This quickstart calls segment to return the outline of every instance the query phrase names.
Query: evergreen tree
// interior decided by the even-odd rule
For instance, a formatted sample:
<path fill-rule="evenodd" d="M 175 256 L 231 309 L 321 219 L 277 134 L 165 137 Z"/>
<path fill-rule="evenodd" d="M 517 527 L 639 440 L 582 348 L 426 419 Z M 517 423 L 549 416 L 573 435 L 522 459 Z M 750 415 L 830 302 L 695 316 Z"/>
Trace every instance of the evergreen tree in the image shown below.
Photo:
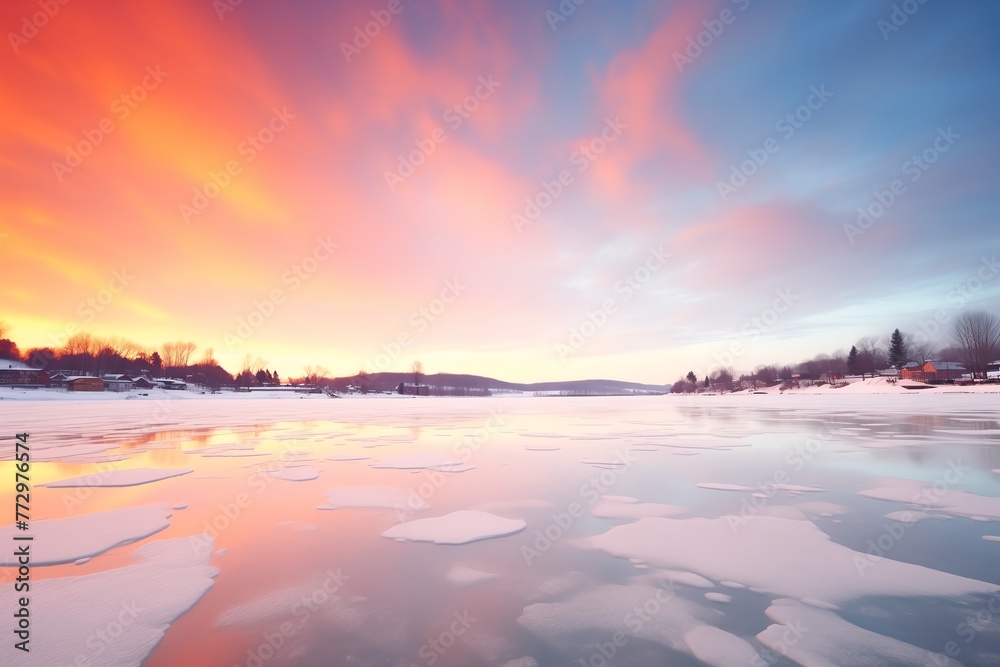
<path fill-rule="evenodd" d="M 848 372 L 852 374 L 856 374 L 858 350 L 853 344 L 847 358 L 847 366 Z"/>
<path fill-rule="evenodd" d="M 892 334 L 890 340 L 890 345 L 888 357 L 888 361 L 889 365 L 899 370 L 908 362 L 908 352 L 906 342 L 898 327 Z"/>
<path fill-rule="evenodd" d="M 691 383 L 692 384 L 696 384 L 697 380 L 697 376 L 692 372 L 694 371 L 689 371 L 689 372 L 686 377 L 687 381 Z"/>

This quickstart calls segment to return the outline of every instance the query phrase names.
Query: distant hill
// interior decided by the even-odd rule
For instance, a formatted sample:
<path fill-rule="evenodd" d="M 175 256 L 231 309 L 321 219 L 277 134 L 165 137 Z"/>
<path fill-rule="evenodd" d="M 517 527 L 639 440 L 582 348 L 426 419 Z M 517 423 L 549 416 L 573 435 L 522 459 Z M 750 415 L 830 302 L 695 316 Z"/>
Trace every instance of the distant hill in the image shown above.
<path fill-rule="evenodd" d="M 465 393 L 548 392 L 581 395 L 605 395 L 660 394 L 669 392 L 671 385 L 656 385 L 600 379 L 531 383 L 514 383 L 487 377 L 465 374 L 438 373 L 422 376 L 421 383 L 429 386 L 432 393 Z M 413 373 L 396 373 L 384 372 L 369 375 L 367 381 L 369 391 L 395 391 L 400 383 L 413 383 Z M 334 379 L 330 384 L 336 390 L 346 390 L 348 385 L 357 385 L 357 376 Z"/>

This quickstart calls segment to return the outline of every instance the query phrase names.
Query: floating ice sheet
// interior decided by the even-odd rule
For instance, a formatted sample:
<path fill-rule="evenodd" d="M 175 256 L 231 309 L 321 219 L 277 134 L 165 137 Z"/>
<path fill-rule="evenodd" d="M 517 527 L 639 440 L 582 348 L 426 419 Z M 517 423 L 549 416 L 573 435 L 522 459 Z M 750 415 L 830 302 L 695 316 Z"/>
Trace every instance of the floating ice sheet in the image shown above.
<path fill-rule="evenodd" d="M 491 573 L 460 565 L 456 565 L 451 568 L 447 574 L 446 578 L 451 583 L 461 587 L 468 587 L 496 579 L 499 575 L 495 573 Z"/>
<path fill-rule="evenodd" d="M 373 468 L 402 469 L 434 469 L 461 466 L 463 462 L 457 459 L 431 453 L 413 454 L 382 459 L 369 465 Z"/>
<path fill-rule="evenodd" d="M 776 622 L 757 635 L 757 639 L 763 644 L 800 664 L 818 667 L 839 667 L 852 664 L 881 665 L 933 665 L 941 667 L 960 667 L 960 663 L 946 656 L 855 626 L 833 612 L 787 600 L 776 600 L 766 611 L 767 616 Z"/>
<path fill-rule="evenodd" d="M 951 515 L 989 520 L 1000 521 L 1000 497 L 985 496 L 948 488 L 936 488 L 932 485 L 910 480 L 885 478 L 881 480 L 882 486 L 859 492 L 861 496 L 876 499 L 909 504 L 921 507 L 934 509 Z"/>
<path fill-rule="evenodd" d="M 751 644 L 745 640 L 721 629 L 707 625 L 699 625 L 688 631 L 684 636 L 684 640 L 692 655 L 704 663 L 713 667 L 752 666 L 766 664 Z M 708 593 L 706 597 L 714 594 Z"/>
<path fill-rule="evenodd" d="M 194 469 L 164 469 L 136 468 L 134 469 L 114 470 L 94 473 L 89 475 L 52 482 L 40 486 L 55 488 L 90 487 L 118 487 L 137 486 L 191 473 Z"/>
<path fill-rule="evenodd" d="M 35 521 L 31 522 L 29 531 L 17 531 L 14 524 L 0 528 L 0 540 L 5 544 L 15 544 L 13 537 L 29 535 L 33 537 L 31 544 L 31 564 L 37 566 L 54 565 L 74 562 L 82 558 L 93 557 L 115 547 L 131 543 L 147 537 L 168 527 L 171 510 L 166 503 L 113 510 L 65 518 Z M 11 550 L 4 550 L 0 556 L 0 566 L 16 566 L 18 561 Z"/>
<path fill-rule="evenodd" d="M 428 509 L 429 505 L 417 494 L 397 487 L 375 486 L 354 486 L 352 487 L 336 487 L 324 491 L 327 501 L 324 505 L 320 505 L 317 509 L 328 510 L 347 508 L 402 509 L 410 509 L 416 511 Z"/>
<path fill-rule="evenodd" d="M 15 650 L 13 637 L 0 643 L 0 665 L 113 665 L 121 667 L 138 667 L 154 649 L 174 621 L 193 607 L 211 587 L 218 570 L 207 564 L 212 550 L 200 553 L 191 548 L 188 537 L 148 543 L 133 553 L 136 564 L 87 575 L 42 580 L 31 583 L 32 635 L 29 654 Z M 4 586 L 0 592 L 0 603 L 5 610 L 15 609 L 17 594 L 12 586 Z M 202 538 L 211 543 L 213 537 L 206 535 Z"/>
<path fill-rule="evenodd" d="M 624 519 L 639 519 L 647 517 L 668 517 L 688 512 L 687 508 L 675 505 L 655 503 L 621 502 L 603 498 L 591 507 L 592 515 L 599 518 Z"/>
<path fill-rule="evenodd" d="M 586 541 L 592 546 L 622 558 L 635 559 L 660 567 L 690 571 L 720 582 L 733 582 L 770 594 L 801 599 L 815 599 L 835 604 L 867 595 L 887 595 L 906 596 L 931 595 L 946 596 L 1000 590 L 1000 586 L 886 558 L 876 558 L 835 543 L 811 522 L 757 515 L 748 519 L 729 517 L 714 519 L 695 518 L 691 519 L 648 518 L 615 527 Z"/>
<path fill-rule="evenodd" d="M 314 480 L 318 478 L 321 471 L 313 466 L 305 465 L 304 466 L 292 467 L 286 466 L 276 470 L 268 471 L 268 476 L 281 480 L 297 482 Z"/>
<path fill-rule="evenodd" d="M 490 513 L 473 510 L 462 510 L 439 517 L 415 520 L 397 525 L 383 532 L 383 536 L 393 539 L 409 541 L 431 542 L 438 544 L 459 545 L 481 540 L 508 536 L 522 531 L 527 525 L 524 521 L 504 518 Z"/>

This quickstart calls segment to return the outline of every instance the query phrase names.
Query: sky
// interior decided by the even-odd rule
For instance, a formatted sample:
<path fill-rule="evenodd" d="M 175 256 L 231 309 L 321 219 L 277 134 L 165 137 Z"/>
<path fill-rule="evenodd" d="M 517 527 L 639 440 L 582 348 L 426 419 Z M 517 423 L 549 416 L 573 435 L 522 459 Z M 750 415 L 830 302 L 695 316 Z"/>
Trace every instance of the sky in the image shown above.
<path fill-rule="evenodd" d="M 877 1 L 810 3 L 717 2 L 396 0 L 272 3 L 230 0 L 141 3 L 38 0 L 0 4 L 5 43 L 0 50 L 0 315 L 21 347 L 60 345 L 73 330 L 126 337 L 150 346 L 190 339 L 235 372 L 248 352 L 287 378 L 319 363 L 336 375 L 406 370 L 419 359 L 427 372 L 475 373 L 515 381 L 607 378 L 662 384 L 721 365 L 747 371 L 762 363 L 799 361 L 896 328 L 945 344 L 953 317 L 969 308 L 1000 312 L 998 232 L 1000 149 L 999 5 L 993 2 Z"/>

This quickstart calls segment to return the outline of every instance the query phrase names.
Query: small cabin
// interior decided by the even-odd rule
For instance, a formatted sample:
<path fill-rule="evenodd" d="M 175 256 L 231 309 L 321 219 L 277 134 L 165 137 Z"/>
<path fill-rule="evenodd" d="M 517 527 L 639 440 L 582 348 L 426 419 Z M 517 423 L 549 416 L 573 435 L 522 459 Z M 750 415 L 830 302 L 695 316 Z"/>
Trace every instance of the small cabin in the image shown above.
<path fill-rule="evenodd" d="M 100 377 L 86 376 L 75 376 L 67 378 L 67 388 L 71 391 L 105 391 L 105 386 L 104 382 Z"/>

